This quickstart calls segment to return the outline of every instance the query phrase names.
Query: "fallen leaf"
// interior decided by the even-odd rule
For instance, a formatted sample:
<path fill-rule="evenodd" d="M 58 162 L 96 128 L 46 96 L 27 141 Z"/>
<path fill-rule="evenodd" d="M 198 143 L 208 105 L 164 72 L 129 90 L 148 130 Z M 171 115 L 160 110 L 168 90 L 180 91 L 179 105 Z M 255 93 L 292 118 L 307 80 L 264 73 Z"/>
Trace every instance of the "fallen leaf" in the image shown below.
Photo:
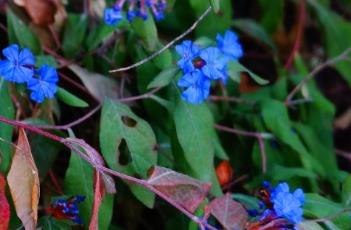
<path fill-rule="evenodd" d="M 233 200 L 230 193 L 228 193 L 223 196 L 215 199 L 209 204 L 207 208 L 210 213 L 218 220 L 225 229 L 230 229 L 241 230 L 245 228 L 245 225 L 247 221 L 248 217 L 247 211 L 245 209 L 241 204 Z"/>
<path fill-rule="evenodd" d="M 10 207 L 7 199 L 5 193 L 6 182 L 4 177 L 1 173 L 0 175 L 0 221 L 0 230 L 7 230 L 8 228 L 10 217 Z"/>
<path fill-rule="evenodd" d="M 178 173 L 169 169 L 161 167 L 154 167 L 151 175 L 147 181 L 151 185 L 159 191 L 170 198 L 193 214 L 206 197 L 211 187 L 211 185 L 192 178 L 186 175 Z"/>
<path fill-rule="evenodd" d="M 11 167 L 7 177 L 8 183 L 10 190 L 14 203 L 17 215 L 21 220 L 23 225 L 26 230 L 35 230 L 36 228 L 38 213 L 38 207 L 40 192 L 40 185 L 38 173 L 31 151 L 29 143 L 26 135 L 24 129 L 20 128 L 19 131 L 19 135 L 17 144 L 16 151 L 13 157 Z"/>
<path fill-rule="evenodd" d="M 44 26 L 50 25 L 51 24 L 55 22 L 54 17 L 56 13 L 57 9 L 53 1 L 32 0 L 16 0 L 15 3 L 20 6 L 24 8 L 30 17 L 32 21 L 35 25 Z"/>

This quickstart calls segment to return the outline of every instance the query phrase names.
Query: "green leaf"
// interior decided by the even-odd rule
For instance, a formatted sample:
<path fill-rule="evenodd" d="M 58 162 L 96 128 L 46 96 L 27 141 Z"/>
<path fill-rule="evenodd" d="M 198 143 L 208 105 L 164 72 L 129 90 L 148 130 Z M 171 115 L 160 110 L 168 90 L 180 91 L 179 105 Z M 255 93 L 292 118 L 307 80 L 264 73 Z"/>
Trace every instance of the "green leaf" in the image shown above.
<path fill-rule="evenodd" d="M 60 87 L 58 87 L 57 96 L 60 100 L 68 105 L 75 107 L 77 107 L 84 108 L 89 106 L 89 104 L 76 96 L 72 94 L 64 89 Z"/>
<path fill-rule="evenodd" d="M 138 17 L 132 22 L 132 28 L 134 29 L 135 33 L 139 35 L 143 41 L 144 43 L 144 47 L 149 51 L 154 51 L 156 48 L 158 43 L 158 39 L 157 28 L 154 21 L 153 17 L 149 14 L 147 20 L 143 20 Z"/>
<path fill-rule="evenodd" d="M 157 161 L 157 153 L 155 149 L 156 143 L 155 135 L 152 129 L 148 123 L 135 115 L 126 105 L 110 100 L 106 100 L 103 106 L 100 127 L 100 144 L 102 153 L 108 165 L 113 169 L 131 175 L 137 174 L 143 178 L 147 178 L 147 173 L 150 168 L 156 165 Z M 130 185 L 131 190 L 140 200 L 142 202 L 149 207 L 152 207 L 154 202 L 154 195 L 140 186 L 134 185 Z"/>
<path fill-rule="evenodd" d="M 65 194 L 70 195 L 83 195 L 87 198 L 79 206 L 80 215 L 86 228 L 89 226 L 90 220 L 92 213 L 93 204 L 94 200 L 94 170 L 86 161 L 79 157 L 76 153 L 72 152 L 67 171 L 64 180 L 64 186 Z M 109 194 L 105 194 L 104 198 L 100 207 L 99 214 L 99 229 L 108 229 L 108 227 L 112 218 L 113 208 L 113 204 L 114 196 Z"/>
<path fill-rule="evenodd" d="M 297 229 L 306 230 L 323 230 L 323 229 L 318 223 L 311 221 L 304 221 L 300 223 L 299 223 L 297 227 Z"/>
<path fill-rule="evenodd" d="M 214 175 L 214 154 L 215 148 L 213 140 L 216 138 L 214 128 L 214 121 L 211 113 L 206 104 L 196 105 L 192 105 L 178 98 L 176 104 L 173 114 L 173 117 L 175 122 L 177 137 L 184 152 L 184 156 L 193 173 L 192 176 L 206 182 L 212 182 L 212 192 L 220 194 L 220 191 L 216 191 L 214 186 L 218 184 L 217 179 Z"/>
<path fill-rule="evenodd" d="M 49 55 L 39 55 L 37 56 L 36 57 L 36 62 L 35 64 L 37 68 L 38 68 L 43 65 L 48 65 L 56 68 L 57 66 L 57 62 L 55 58 Z"/>
<path fill-rule="evenodd" d="M 262 15 L 260 20 L 260 24 L 264 27 L 266 31 L 270 34 L 274 33 L 283 20 L 284 12 L 284 5 L 285 1 L 277 0 L 259 0 L 259 3 L 261 7 L 261 11 Z"/>
<path fill-rule="evenodd" d="M 95 27 L 94 28 L 88 35 L 85 43 L 88 48 L 89 52 L 90 51 L 96 48 L 106 39 L 108 39 L 115 30 L 115 28 L 107 25 L 104 23 L 102 23 Z"/>
<path fill-rule="evenodd" d="M 299 154 L 302 163 L 306 170 L 311 170 L 319 174 L 325 176 L 326 173 L 319 164 L 310 154 L 302 143 L 298 135 L 293 132 L 291 123 L 286 106 L 282 102 L 273 100 L 265 100 L 262 104 L 262 114 L 265 125 L 272 131 L 276 138 L 277 138 L 294 150 Z"/>
<path fill-rule="evenodd" d="M 10 31 L 9 35 L 9 39 L 11 43 L 19 43 L 21 47 L 25 48 L 29 48 L 34 54 L 40 54 L 42 51 L 40 44 L 40 43 L 37 37 L 21 19 L 16 16 L 12 10 L 8 9 L 6 11 L 7 19 L 9 30 L 13 32 L 13 35 Z"/>
<path fill-rule="evenodd" d="M 88 25 L 88 18 L 84 15 L 73 14 L 69 14 L 67 21 L 64 28 L 63 37 L 62 49 L 65 55 L 66 56 L 71 58 L 77 55 L 82 48 L 82 44 L 84 37 L 85 37 Z"/>
<path fill-rule="evenodd" d="M 317 175 L 316 175 L 312 172 L 303 168 L 291 167 L 286 167 L 278 165 L 277 165 L 273 168 L 272 172 L 272 176 L 273 180 L 278 181 L 276 182 L 283 181 L 287 181 L 295 177 L 300 177 L 313 179 L 317 179 Z"/>
<path fill-rule="evenodd" d="M 341 229 L 351 229 L 351 220 L 349 216 L 349 213 L 346 212 L 342 213 L 344 207 L 340 204 L 331 201 L 317 194 L 305 194 L 304 215 L 309 217 L 318 218 L 328 218 L 329 216 L 333 216 L 338 213 L 340 213 L 340 215 L 334 216 L 336 217 L 332 219 L 332 221 L 335 225 Z"/>
<path fill-rule="evenodd" d="M 174 78 L 179 72 L 179 68 L 174 66 L 171 67 L 166 69 L 165 69 L 158 74 L 149 84 L 147 87 L 148 89 L 152 88 L 163 87 L 169 85 Z"/>
<path fill-rule="evenodd" d="M 232 13 L 233 6 L 232 5 L 232 0 L 221 0 L 217 2 L 221 3 L 220 4 L 221 14 L 217 14 L 213 11 L 209 13 L 205 19 L 198 25 L 196 29 L 196 33 L 197 37 L 205 36 L 210 37 L 215 37 L 218 32 L 223 32 L 231 27 Z M 200 17 L 205 11 L 209 6 L 209 2 L 202 0 L 189 0 L 190 5 L 195 12 L 196 18 Z M 188 12 L 190 9 L 185 9 L 184 11 Z"/>
<path fill-rule="evenodd" d="M 343 202 L 346 206 L 350 206 L 351 204 L 351 175 L 348 175 L 346 179 L 345 180 L 342 185 L 342 189 L 341 194 Z"/>
<path fill-rule="evenodd" d="M 59 221 L 54 218 L 50 216 L 44 216 L 40 218 L 38 225 L 44 230 L 71 230 L 72 228 L 69 224 L 62 221 Z"/>
<path fill-rule="evenodd" d="M 320 22 L 323 27 L 324 27 L 326 40 L 325 40 L 327 48 L 327 53 L 330 58 L 334 57 L 340 54 L 348 48 L 351 47 L 351 23 L 335 13 L 333 11 L 329 10 L 319 3 L 319 1 L 311 0 L 308 1 L 311 5 L 315 9 Z M 347 62 L 339 62 L 336 66 L 338 70 L 344 77 L 347 82 L 351 85 L 351 65 Z"/>
<path fill-rule="evenodd" d="M 220 0 L 210 0 L 210 3 L 215 13 L 218 13 L 220 10 Z"/>
<path fill-rule="evenodd" d="M 11 142 L 12 144 L 13 127 L 5 124 L 4 123 L 0 123 L 0 171 L 6 173 L 9 167 L 12 153 Z M 6 82 L 4 78 L 0 77 L 0 116 L 2 116 L 10 119 L 14 119 L 15 117 L 15 113 L 13 104 L 10 96 L 8 87 L 9 87 L 8 83 Z"/>
<path fill-rule="evenodd" d="M 325 172 L 328 172 L 325 176 L 330 179 L 330 182 L 335 182 L 336 176 L 338 172 L 338 168 L 336 158 L 334 151 L 330 151 L 328 147 L 322 142 L 318 139 L 317 135 L 312 128 L 308 126 L 301 123 L 294 123 L 293 125 L 296 130 L 302 139 L 308 149 L 308 150 L 319 163 L 323 168 Z"/>
<path fill-rule="evenodd" d="M 276 48 L 271 38 L 270 37 L 262 27 L 253 20 L 249 19 L 236 19 L 233 21 L 233 25 L 240 30 L 244 32 L 254 38 L 264 43 L 269 46 L 272 50 L 276 51 Z"/>
<path fill-rule="evenodd" d="M 228 67 L 229 76 L 232 78 L 236 78 L 236 77 L 240 72 L 244 72 L 248 73 L 251 78 L 257 83 L 261 85 L 264 85 L 269 83 L 270 82 L 260 77 L 254 73 L 238 62 L 229 62 Z"/>

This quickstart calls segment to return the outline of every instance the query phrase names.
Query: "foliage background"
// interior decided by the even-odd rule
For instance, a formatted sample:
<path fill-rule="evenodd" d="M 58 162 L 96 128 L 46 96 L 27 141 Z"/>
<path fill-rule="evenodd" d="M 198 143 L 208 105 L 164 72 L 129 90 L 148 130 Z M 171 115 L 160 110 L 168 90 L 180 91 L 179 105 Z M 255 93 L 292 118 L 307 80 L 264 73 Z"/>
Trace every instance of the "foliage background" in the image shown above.
<path fill-rule="evenodd" d="M 54 10 L 47 8 L 42 12 L 34 7 L 37 1 L 7 2 L 0 1 L 1 49 L 12 42 L 30 48 L 40 62 L 56 65 L 60 75 L 60 87 L 76 96 L 62 92 L 57 95 L 57 100 L 47 101 L 40 106 L 30 103 L 24 88 L 10 85 L 0 77 L 0 115 L 38 125 L 67 124 L 80 118 L 102 103 L 102 110 L 68 132 L 68 127 L 52 127 L 55 134 L 62 136 L 73 135 L 83 139 L 101 152 L 108 166 L 112 169 L 137 177 L 146 178 L 148 169 L 155 165 L 167 167 L 212 184 L 211 196 L 220 196 L 222 192 L 214 168 L 223 160 L 229 160 L 234 173 L 231 183 L 223 189 L 234 194 L 235 199 L 249 205 L 264 179 L 272 182 L 287 181 L 293 187 L 300 187 L 310 194 L 305 209 L 306 217 L 321 218 L 347 208 L 350 204 L 350 150 L 350 102 L 351 64 L 348 60 L 323 68 L 302 89 L 292 101 L 286 99 L 293 88 L 317 66 L 325 60 L 335 57 L 351 46 L 351 3 L 347 0 L 303 0 L 299 1 L 287 0 L 220 0 L 221 9 L 218 14 L 210 13 L 187 38 L 206 44 L 229 27 L 238 32 L 244 48 L 244 56 L 239 62 L 249 69 L 242 71 L 241 65 L 231 68 L 231 79 L 227 85 L 213 85 L 210 99 L 204 104 L 193 106 L 181 100 L 172 69 L 178 58 L 170 48 L 153 60 L 133 70 L 110 74 L 109 70 L 137 62 L 156 51 L 188 28 L 210 6 L 207 0 L 186 0 L 168 1 L 170 8 L 164 21 L 157 23 L 151 18 L 145 22 L 137 20 L 130 24 L 126 20 L 116 27 L 106 26 L 100 18 L 104 4 L 111 5 L 111 1 L 93 0 L 89 1 L 68 1 L 63 4 L 57 1 Z M 41 206 L 47 207 L 54 196 L 83 194 L 87 197 L 80 209 L 85 229 L 90 219 L 94 196 L 93 191 L 94 182 L 93 169 L 79 157 L 56 143 L 34 134 L 29 134 L 29 140 L 40 177 L 41 187 Z M 106 195 L 100 210 L 100 229 L 195 229 L 186 217 L 141 187 L 117 181 L 118 195 Z M 5 174 L 9 168 L 14 148 L 8 144 L 16 135 L 16 130 L 0 123 L 0 135 L 1 171 Z M 322 226 L 333 229 L 351 229 L 351 220 L 342 215 Z M 44 212 L 40 212 L 40 225 L 60 229 L 72 227 L 47 217 Z M 13 211 L 10 229 L 17 229 L 20 223 Z M 254 80 L 256 75 L 270 82 L 266 85 L 260 85 Z M 264 144 L 266 164 L 262 164 L 262 150 L 259 143 Z M 53 11 L 57 14 L 53 24 L 43 20 L 53 16 Z M 235 135 L 238 130 L 250 132 L 249 135 Z M 144 94 L 157 87 L 162 88 L 153 94 Z M 142 99 L 132 97 L 143 94 Z"/>

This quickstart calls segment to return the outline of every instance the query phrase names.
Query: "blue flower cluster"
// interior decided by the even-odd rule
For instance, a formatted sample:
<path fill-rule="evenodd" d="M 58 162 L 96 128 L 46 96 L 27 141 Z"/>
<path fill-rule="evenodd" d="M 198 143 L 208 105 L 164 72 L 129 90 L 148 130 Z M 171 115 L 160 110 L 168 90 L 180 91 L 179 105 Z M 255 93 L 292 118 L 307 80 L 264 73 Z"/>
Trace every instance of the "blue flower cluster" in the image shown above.
<path fill-rule="evenodd" d="M 274 188 L 271 187 L 270 183 L 264 181 L 264 188 L 263 197 L 261 197 L 263 201 L 261 207 L 265 209 L 260 217 L 260 221 L 273 220 L 277 218 L 282 218 L 288 221 L 288 223 L 295 225 L 302 221 L 303 211 L 302 207 L 304 204 L 304 193 L 302 189 L 297 189 L 291 193 L 289 187 L 288 183 L 280 183 Z M 256 211 L 255 215 L 259 214 Z"/>
<path fill-rule="evenodd" d="M 182 78 L 178 82 L 178 86 L 185 89 L 182 94 L 182 98 L 186 101 L 193 104 L 198 104 L 204 101 L 209 96 L 211 81 L 214 80 L 221 80 L 226 83 L 228 77 L 227 68 L 228 61 L 237 61 L 243 54 L 243 50 L 241 44 L 239 43 L 237 35 L 233 31 L 227 30 L 223 36 L 220 34 L 217 35 L 217 46 L 212 46 L 205 48 L 201 48 L 191 41 L 189 40 L 184 41 L 175 47 L 176 51 L 182 58 L 177 63 L 183 74 Z"/>
<path fill-rule="evenodd" d="M 45 98 L 53 98 L 57 90 L 58 75 L 57 74 L 56 69 L 47 65 L 43 65 L 38 69 L 35 68 L 35 58 L 29 49 L 26 48 L 20 49 L 19 45 L 13 44 L 2 50 L 2 53 L 5 58 L 4 60 L 0 60 L 0 74 L 5 80 L 16 83 L 27 83 L 28 90 L 31 90 L 31 99 L 39 103 L 43 102 Z"/>
<path fill-rule="evenodd" d="M 127 20 L 131 21 L 137 17 L 139 17 L 145 20 L 148 18 L 148 9 L 150 9 L 154 16 L 157 21 L 164 19 L 164 12 L 167 8 L 167 4 L 166 0 L 117 0 L 114 5 L 110 8 L 106 8 L 104 12 L 104 20 L 106 24 L 111 25 L 115 25 L 119 23 L 123 19 L 123 15 L 122 13 L 124 5 L 128 5 Z"/>
<path fill-rule="evenodd" d="M 70 198 L 68 200 L 62 199 L 57 200 L 51 204 L 50 211 L 51 215 L 59 219 L 69 219 L 78 224 L 82 224 L 82 222 L 79 216 L 78 204 L 84 201 L 86 196 L 82 196 L 78 195 Z"/>

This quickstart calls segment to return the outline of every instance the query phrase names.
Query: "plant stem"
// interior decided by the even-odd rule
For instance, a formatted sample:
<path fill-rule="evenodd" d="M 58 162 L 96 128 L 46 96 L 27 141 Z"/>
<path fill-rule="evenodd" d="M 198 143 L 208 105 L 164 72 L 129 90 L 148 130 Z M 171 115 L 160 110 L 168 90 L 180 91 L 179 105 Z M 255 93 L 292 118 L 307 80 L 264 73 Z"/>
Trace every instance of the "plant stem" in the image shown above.
<path fill-rule="evenodd" d="M 17 127 L 23 128 L 30 131 L 38 134 L 55 141 L 59 142 L 63 144 L 89 163 L 96 169 L 101 172 L 105 172 L 106 173 L 117 177 L 123 180 L 131 182 L 142 186 L 146 188 L 160 197 L 180 211 L 187 216 L 193 221 L 197 223 L 201 227 L 205 227 L 211 230 L 217 230 L 216 228 L 210 225 L 205 221 L 194 215 L 170 198 L 168 197 L 148 183 L 147 180 L 140 179 L 121 173 L 111 169 L 107 168 L 100 164 L 97 164 L 94 162 L 84 153 L 79 148 L 75 146 L 64 138 L 55 135 L 47 132 L 36 127 L 17 121 L 11 120 L 7 118 L 0 116 L 0 122 Z"/>

